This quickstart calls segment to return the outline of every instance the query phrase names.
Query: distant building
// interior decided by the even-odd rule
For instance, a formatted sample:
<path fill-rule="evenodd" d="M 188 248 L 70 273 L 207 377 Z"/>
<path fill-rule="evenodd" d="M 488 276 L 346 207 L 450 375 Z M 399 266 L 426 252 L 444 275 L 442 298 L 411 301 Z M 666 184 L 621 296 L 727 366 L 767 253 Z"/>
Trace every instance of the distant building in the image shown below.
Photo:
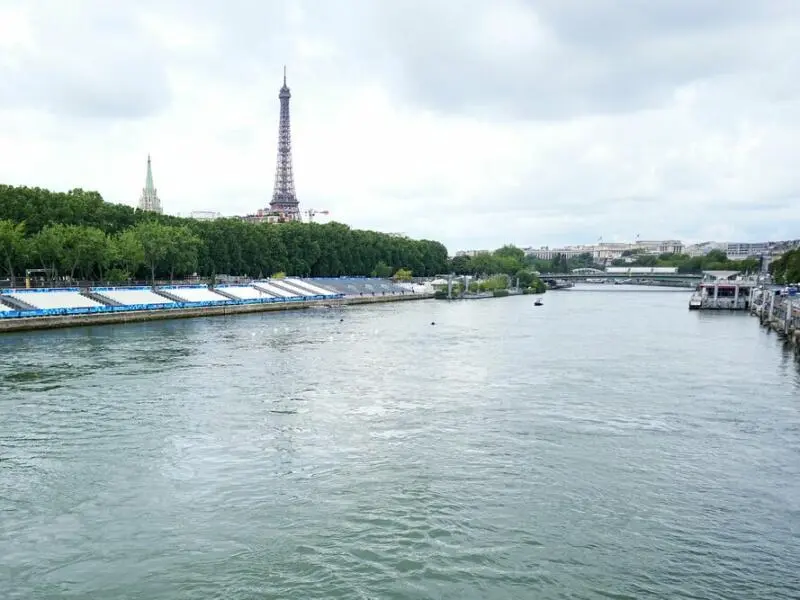
<path fill-rule="evenodd" d="M 709 241 L 691 245 L 686 247 L 684 253 L 692 257 L 697 257 L 704 256 L 713 250 L 720 250 L 726 253 L 728 244 Z"/>
<path fill-rule="evenodd" d="M 473 257 L 479 254 L 487 253 L 491 252 L 488 250 L 464 250 L 460 251 L 457 251 L 455 255 L 456 257 L 461 256 Z"/>
<path fill-rule="evenodd" d="M 752 257 L 759 257 L 770 253 L 775 244 L 771 242 L 760 242 L 758 243 L 726 243 L 726 253 L 727 257 L 732 260 L 741 260 Z"/>
<path fill-rule="evenodd" d="M 696 257 L 707 255 L 711 251 L 716 250 L 724 252 L 730 260 L 742 260 L 753 257 L 760 257 L 765 255 L 774 254 L 775 250 L 784 242 L 759 242 L 755 243 L 743 242 L 704 242 L 687 247 L 685 252 L 691 256 Z"/>
<path fill-rule="evenodd" d="M 212 211 L 193 211 L 189 213 L 188 218 L 205 221 L 218 219 L 222 217 L 221 213 Z"/>
<path fill-rule="evenodd" d="M 287 220 L 282 213 L 274 213 L 269 210 L 259 209 L 256 213 L 240 217 L 239 218 L 244 221 L 254 223 L 277 223 L 284 222 Z"/>
<path fill-rule="evenodd" d="M 571 258 L 586 254 L 590 254 L 594 256 L 595 250 L 595 246 L 569 246 L 558 248 L 552 248 L 545 246 L 537 249 L 531 248 L 524 249 L 526 256 L 530 256 L 542 260 L 551 260 L 558 256 L 565 256 Z"/>
<path fill-rule="evenodd" d="M 154 186 L 151 165 L 151 159 L 148 153 L 147 163 L 146 182 L 138 202 L 138 210 L 149 211 L 161 214 L 163 212 L 161 202 L 157 194 L 157 190 Z"/>
<path fill-rule="evenodd" d="M 636 245 L 626 242 L 601 242 L 594 246 L 593 256 L 596 263 L 603 263 L 621 258 L 624 253 L 636 249 Z"/>
<path fill-rule="evenodd" d="M 684 246 L 682 242 L 678 240 L 647 241 L 637 240 L 634 245 L 634 249 L 644 249 L 647 253 L 660 254 L 670 253 L 673 254 L 682 254 L 684 250 Z"/>

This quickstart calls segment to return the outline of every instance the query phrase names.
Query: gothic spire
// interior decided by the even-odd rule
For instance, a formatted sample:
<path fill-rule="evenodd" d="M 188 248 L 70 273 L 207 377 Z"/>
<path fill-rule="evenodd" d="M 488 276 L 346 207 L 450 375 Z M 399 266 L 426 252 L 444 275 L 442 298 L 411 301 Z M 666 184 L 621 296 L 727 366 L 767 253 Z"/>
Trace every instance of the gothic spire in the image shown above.
<path fill-rule="evenodd" d="M 161 202 L 154 184 L 153 180 L 150 154 L 148 152 L 145 187 L 142 189 L 142 193 L 139 199 L 138 205 L 138 209 L 160 213 L 162 212 Z"/>
<path fill-rule="evenodd" d="M 155 195 L 155 190 L 153 180 L 151 164 L 151 158 L 148 152 L 147 163 L 147 169 L 146 176 L 145 191 Z"/>

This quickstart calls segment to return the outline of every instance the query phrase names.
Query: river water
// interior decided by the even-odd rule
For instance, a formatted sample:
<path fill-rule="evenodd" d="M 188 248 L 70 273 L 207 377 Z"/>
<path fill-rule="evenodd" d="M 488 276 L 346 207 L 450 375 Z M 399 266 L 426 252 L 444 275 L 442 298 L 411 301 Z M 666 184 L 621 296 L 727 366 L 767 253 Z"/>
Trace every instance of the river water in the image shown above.
<path fill-rule="evenodd" d="M 800 587 L 800 379 L 797 363 L 778 340 L 745 315 L 688 312 L 688 292 L 615 287 L 547 293 L 537 309 L 531 297 L 458 302 L 424 301 L 349 308 L 94 327 L 0 336 L 0 598 L 184 599 L 319 598 L 375 599 L 638 598 L 767 599 L 796 598 Z"/>

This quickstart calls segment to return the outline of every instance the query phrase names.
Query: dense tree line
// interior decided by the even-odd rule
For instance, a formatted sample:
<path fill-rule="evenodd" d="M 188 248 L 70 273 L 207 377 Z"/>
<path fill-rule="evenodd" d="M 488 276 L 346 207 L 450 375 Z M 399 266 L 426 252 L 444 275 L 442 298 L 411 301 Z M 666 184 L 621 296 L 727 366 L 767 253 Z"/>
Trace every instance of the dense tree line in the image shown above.
<path fill-rule="evenodd" d="M 531 271 L 547 274 L 564 274 L 578 268 L 603 268 L 596 264 L 590 252 L 568 257 L 563 254 L 558 254 L 548 260 L 525 255 L 522 249 L 508 245 L 492 252 L 485 252 L 472 256 L 456 256 L 451 261 L 451 270 L 457 274 L 479 275 L 484 274 L 502 273 L 513 276 L 518 272 Z M 687 273 L 698 274 L 708 270 L 734 270 L 744 272 L 756 272 L 760 267 L 760 259 L 730 260 L 721 250 L 713 250 L 704 256 L 694 257 L 683 254 L 648 254 L 643 252 L 625 251 L 622 258 L 612 261 L 612 266 L 643 267 L 677 267 L 679 273 Z"/>
<path fill-rule="evenodd" d="M 575 268 L 595 266 L 591 254 L 582 254 L 578 256 L 568 258 L 564 255 L 557 255 L 551 260 L 543 260 L 530 256 L 526 256 L 523 250 L 512 245 L 506 245 L 492 252 L 482 252 L 472 256 L 457 256 L 452 259 L 450 264 L 452 272 L 459 275 L 479 275 L 505 274 L 513 277 L 520 276 L 527 280 L 534 272 L 545 273 L 566 273 Z"/>
<path fill-rule="evenodd" d="M 310 223 L 255 224 L 232 218 L 209 221 L 199 221 L 140 211 L 128 206 L 104 202 L 100 194 L 76 189 L 66 193 L 53 192 L 43 189 L 0 185 L 0 270 L 10 277 L 19 276 L 28 268 L 46 269 L 54 275 L 114 281 L 181 277 L 196 273 L 201 276 L 230 275 L 258 277 L 281 272 L 297 276 L 390 275 L 400 269 L 407 269 L 418 277 L 445 272 L 448 267 L 447 250 L 441 243 L 354 229 L 339 223 L 320 224 Z"/>
<path fill-rule="evenodd" d="M 450 270 L 457 275 L 472 275 L 478 277 L 486 277 L 500 274 L 510 277 L 512 285 L 516 285 L 518 279 L 520 287 L 525 288 L 531 287 L 537 289 L 543 285 L 539 281 L 535 271 L 535 266 L 527 259 L 523 250 L 512 245 L 506 245 L 492 252 L 482 252 L 472 256 L 457 256 L 450 260 Z M 483 290 L 489 290 L 484 286 Z"/>
<path fill-rule="evenodd" d="M 798 248 L 787 252 L 778 259 L 772 262 L 769 267 L 770 272 L 778 283 L 800 283 L 800 248 Z"/>

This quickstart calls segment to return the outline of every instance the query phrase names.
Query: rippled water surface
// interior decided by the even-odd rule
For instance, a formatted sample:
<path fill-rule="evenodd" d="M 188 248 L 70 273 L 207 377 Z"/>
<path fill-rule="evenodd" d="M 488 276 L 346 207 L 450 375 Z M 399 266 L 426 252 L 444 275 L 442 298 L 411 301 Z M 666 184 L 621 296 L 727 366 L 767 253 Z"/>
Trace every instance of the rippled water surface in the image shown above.
<path fill-rule="evenodd" d="M 796 598 L 800 587 L 800 380 L 795 359 L 750 316 L 689 313 L 687 293 L 611 290 L 550 292 L 538 309 L 528 297 L 453 303 L 437 301 L 97 327 L 0 336 L 0 595 L 4 598 L 218 598 L 489 599 L 512 598 Z"/>

